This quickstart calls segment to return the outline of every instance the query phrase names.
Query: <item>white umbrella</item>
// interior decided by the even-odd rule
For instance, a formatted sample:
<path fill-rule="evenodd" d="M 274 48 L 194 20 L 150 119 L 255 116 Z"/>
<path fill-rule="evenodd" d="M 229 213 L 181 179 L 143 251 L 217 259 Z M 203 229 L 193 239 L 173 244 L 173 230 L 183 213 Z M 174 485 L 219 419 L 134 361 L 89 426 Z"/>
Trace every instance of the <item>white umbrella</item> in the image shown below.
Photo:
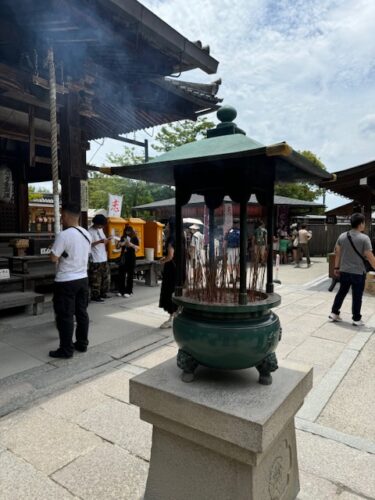
<path fill-rule="evenodd" d="M 204 224 L 200 219 L 192 218 L 183 218 L 183 223 L 186 224 L 194 224 L 201 225 L 203 226 Z"/>

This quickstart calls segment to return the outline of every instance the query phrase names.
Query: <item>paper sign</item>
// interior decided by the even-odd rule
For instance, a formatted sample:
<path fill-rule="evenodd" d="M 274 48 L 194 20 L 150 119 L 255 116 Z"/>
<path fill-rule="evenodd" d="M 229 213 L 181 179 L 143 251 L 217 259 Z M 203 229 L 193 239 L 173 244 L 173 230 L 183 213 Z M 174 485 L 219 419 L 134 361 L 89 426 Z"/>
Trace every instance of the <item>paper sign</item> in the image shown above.
<path fill-rule="evenodd" d="M 3 279 L 10 279 L 10 273 L 9 269 L 0 269 L 0 280 Z"/>

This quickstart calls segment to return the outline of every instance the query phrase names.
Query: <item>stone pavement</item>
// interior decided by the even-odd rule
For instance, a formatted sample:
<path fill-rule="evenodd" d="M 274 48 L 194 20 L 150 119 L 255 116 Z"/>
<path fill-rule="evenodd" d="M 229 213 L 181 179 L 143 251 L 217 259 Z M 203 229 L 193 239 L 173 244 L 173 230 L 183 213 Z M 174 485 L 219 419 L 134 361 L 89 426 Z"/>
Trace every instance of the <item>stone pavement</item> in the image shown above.
<path fill-rule="evenodd" d="M 5 358 L 7 368 L 2 373 L 0 364 L 0 427 L 0 500 L 77 498 L 86 499 L 140 499 L 144 490 L 150 454 L 151 426 L 139 419 L 138 409 L 129 404 L 128 383 L 131 377 L 175 355 L 177 350 L 170 332 L 157 329 L 165 317 L 157 307 L 158 290 L 139 287 L 131 301 L 111 299 L 103 306 L 92 308 L 92 341 L 88 353 L 75 356 L 72 360 L 49 361 L 45 353 L 56 345 L 56 334 L 49 314 L 43 318 L 17 317 L 0 319 L 0 363 L 3 348 L 9 346 Z M 313 259 L 314 264 L 310 269 L 281 266 L 279 277 L 283 284 L 275 290 L 282 295 L 282 305 L 277 309 L 283 329 L 283 337 L 277 351 L 279 360 L 288 359 L 314 365 L 314 387 L 296 419 L 301 485 L 299 500 L 362 499 L 375 499 L 375 370 L 373 361 L 375 353 L 375 297 L 365 296 L 362 310 L 367 327 L 357 328 L 350 324 L 350 300 L 344 304 L 342 324 L 330 324 L 327 318 L 334 295 L 328 292 L 327 265 L 324 259 Z M 31 366 L 26 362 L 22 371 L 18 351 L 30 357 L 35 364 Z M 17 359 L 17 368 L 12 365 L 12 354 Z"/>

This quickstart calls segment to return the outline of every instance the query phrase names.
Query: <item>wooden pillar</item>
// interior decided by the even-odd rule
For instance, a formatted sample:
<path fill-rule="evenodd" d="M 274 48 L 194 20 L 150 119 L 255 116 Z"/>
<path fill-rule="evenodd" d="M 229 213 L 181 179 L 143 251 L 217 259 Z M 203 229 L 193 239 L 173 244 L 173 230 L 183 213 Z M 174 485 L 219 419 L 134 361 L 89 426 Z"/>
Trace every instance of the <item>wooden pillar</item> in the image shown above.
<path fill-rule="evenodd" d="M 182 207 L 182 195 L 180 187 L 176 184 L 175 197 L 175 232 L 176 230 L 175 239 L 176 269 L 176 277 L 175 296 L 182 296 L 183 282 L 183 278 L 184 272 L 183 267 L 184 263 L 183 254 L 184 249 L 183 248 L 184 243 L 183 232 Z"/>
<path fill-rule="evenodd" d="M 211 269 L 214 269 L 215 251 L 215 237 L 214 233 L 215 227 L 215 212 L 213 208 L 209 208 L 209 265 Z"/>
<path fill-rule="evenodd" d="M 274 163 L 271 164 L 269 173 L 270 175 L 267 192 L 267 245 L 268 249 L 267 260 L 267 274 L 266 293 L 274 293 L 273 274 L 273 245 L 274 223 L 274 193 L 275 171 L 275 167 Z"/>
<path fill-rule="evenodd" d="M 246 305 L 248 301 L 247 296 L 246 278 L 247 272 L 247 243 L 248 239 L 247 230 L 247 210 L 248 200 L 242 200 L 240 204 L 240 283 L 239 304 Z"/>
<path fill-rule="evenodd" d="M 28 185 L 26 171 L 28 167 L 28 148 L 18 142 L 17 147 L 17 162 L 13 171 L 15 184 L 14 186 L 15 206 L 17 215 L 16 218 L 17 232 L 29 232 L 29 206 Z"/>
<path fill-rule="evenodd" d="M 28 189 L 28 185 L 25 181 L 21 181 L 17 183 L 16 193 L 17 202 L 16 206 L 17 206 L 18 215 L 17 219 L 18 232 L 29 232 L 29 206 Z"/>
<path fill-rule="evenodd" d="M 82 142 L 82 132 L 80 126 L 79 104 L 78 95 L 75 93 L 71 93 L 65 96 L 65 105 L 61 108 L 60 115 L 60 151 L 61 165 L 60 169 L 61 189 L 61 195 L 62 203 L 71 202 L 81 205 L 81 180 L 85 175 L 85 171 L 81 146 Z"/>

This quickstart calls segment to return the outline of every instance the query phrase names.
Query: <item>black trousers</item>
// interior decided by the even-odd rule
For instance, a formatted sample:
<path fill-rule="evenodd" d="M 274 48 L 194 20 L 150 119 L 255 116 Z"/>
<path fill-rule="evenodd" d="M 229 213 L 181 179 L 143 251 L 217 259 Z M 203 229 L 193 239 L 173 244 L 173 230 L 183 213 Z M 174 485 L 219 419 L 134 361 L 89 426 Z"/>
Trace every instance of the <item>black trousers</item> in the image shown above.
<path fill-rule="evenodd" d="M 88 278 L 65 282 L 54 282 L 54 295 L 53 300 L 56 324 L 59 333 L 60 343 L 60 348 L 68 355 L 73 354 L 74 316 L 76 320 L 76 330 L 75 332 L 77 344 L 83 347 L 88 345 L 88 340 L 89 318 L 87 311 L 89 291 L 88 282 Z"/>
<path fill-rule="evenodd" d="M 366 274 L 361 275 L 352 273 L 340 272 L 340 287 L 338 292 L 336 295 L 332 308 L 332 312 L 335 314 L 339 314 L 343 302 L 346 296 L 349 291 L 350 287 L 352 288 L 352 319 L 355 321 L 359 321 L 361 318 L 361 312 L 362 298 L 365 286 Z"/>
<path fill-rule="evenodd" d="M 133 294 L 133 281 L 135 266 L 135 261 L 129 261 L 119 266 L 119 276 L 118 287 L 119 291 L 122 295 L 125 294 Z"/>

